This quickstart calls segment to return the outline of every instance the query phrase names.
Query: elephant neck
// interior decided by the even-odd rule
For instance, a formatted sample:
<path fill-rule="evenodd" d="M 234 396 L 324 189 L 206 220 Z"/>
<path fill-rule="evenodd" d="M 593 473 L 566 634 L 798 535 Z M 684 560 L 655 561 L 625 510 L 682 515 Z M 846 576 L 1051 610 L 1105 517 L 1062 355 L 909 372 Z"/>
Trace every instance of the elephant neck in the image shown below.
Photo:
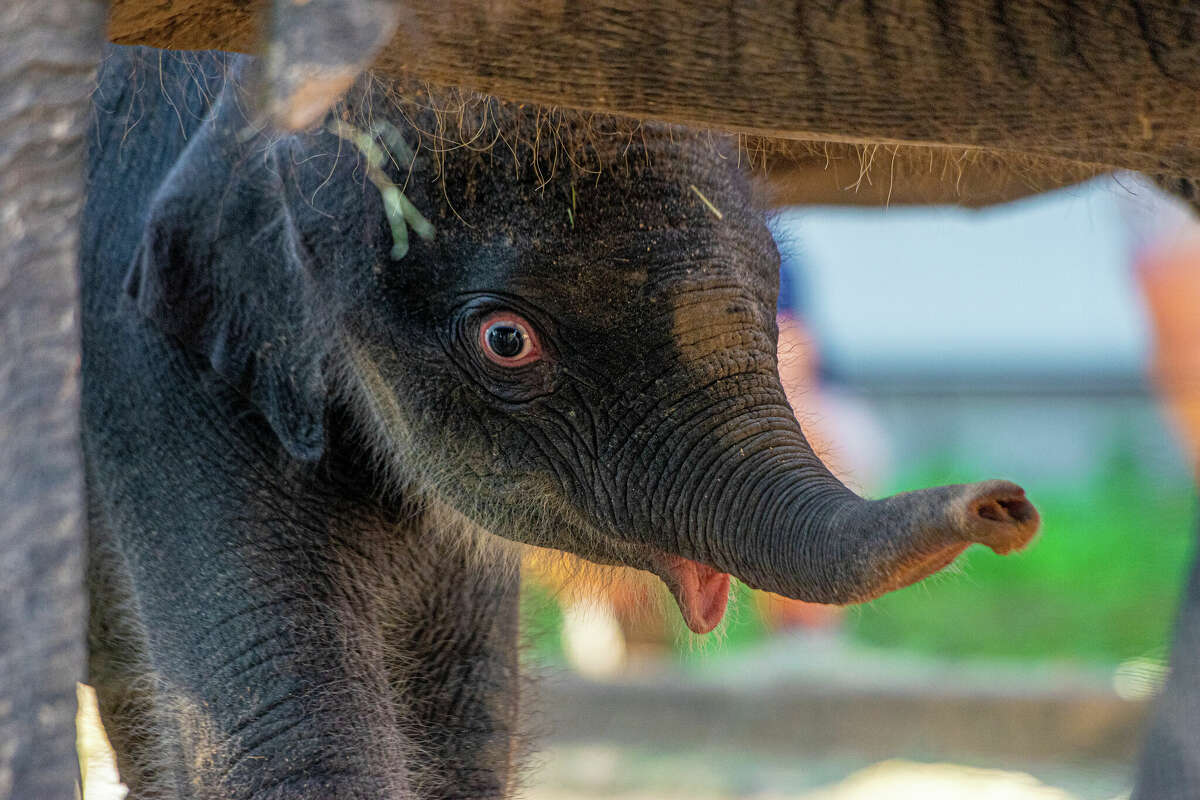
<path fill-rule="evenodd" d="M 380 681 L 376 688 L 390 699 L 394 728 L 377 734 L 409 742 L 406 766 L 411 786 L 419 788 L 423 797 L 505 797 L 515 772 L 513 753 L 529 749 L 516 746 L 520 737 L 518 641 L 519 571 L 503 553 L 492 552 L 475 537 L 484 536 L 434 500 L 403 504 L 408 519 L 343 531 L 348 545 L 336 559 L 346 595 L 356 597 L 344 628 L 349 656 L 359 662 L 349 667 L 361 680 Z M 377 733 L 364 729 L 366 747 Z"/>
<path fill-rule="evenodd" d="M 329 531 L 327 567 L 337 595 L 346 598 L 342 630 L 354 680 L 376 682 L 372 690 L 389 699 L 390 724 L 372 731 L 379 721 L 363 726 L 364 748 L 373 740 L 404 742 L 406 781 L 424 797 L 506 797 L 515 768 L 511 762 L 519 727 L 518 615 L 519 567 L 512 550 L 436 499 L 412 490 L 394 488 L 356 435 L 345 409 L 334 406 L 327 417 L 330 438 L 325 461 L 316 469 L 322 490 L 305 489 L 299 502 L 309 504 L 314 497 L 327 516 L 321 526 Z M 339 497 L 335 507 L 323 506 L 319 497 Z"/>

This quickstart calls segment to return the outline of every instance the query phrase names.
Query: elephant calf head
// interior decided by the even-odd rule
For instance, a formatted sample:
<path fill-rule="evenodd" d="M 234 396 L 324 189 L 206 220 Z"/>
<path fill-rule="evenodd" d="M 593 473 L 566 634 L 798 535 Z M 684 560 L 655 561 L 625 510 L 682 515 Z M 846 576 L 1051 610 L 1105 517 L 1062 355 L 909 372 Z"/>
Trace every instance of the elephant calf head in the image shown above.
<path fill-rule="evenodd" d="M 703 633 L 721 621 L 731 574 L 757 588 L 820 603 L 857 603 L 912 583 L 944 567 L 973 542 L 1003 553 L 1023 547 L 1036 533 L 1039 517 L 1019 486 L 1001 481 L 943 487 L 867 502 L 840 484 L 812 452 L 783 394 L 775 360 L 779 257 L 737 165 L 737 152 L 703 133 L 475 100 L 449 106 L 418 91 L 403 102 L 376 87 L 360 92 L 331 127 L 282 138 L 252 129 L 231 89 L 195 135 L 156 196 L 144 239 L 126 284 L 141 310 L 249 398 L 293 462 L 319 465 L 329 454 L 332 424 L 350 427 L 375 455 L 381 486 L 438 500 L 499 537 L 652 571 L 669 586 L 689 627 Z"/>

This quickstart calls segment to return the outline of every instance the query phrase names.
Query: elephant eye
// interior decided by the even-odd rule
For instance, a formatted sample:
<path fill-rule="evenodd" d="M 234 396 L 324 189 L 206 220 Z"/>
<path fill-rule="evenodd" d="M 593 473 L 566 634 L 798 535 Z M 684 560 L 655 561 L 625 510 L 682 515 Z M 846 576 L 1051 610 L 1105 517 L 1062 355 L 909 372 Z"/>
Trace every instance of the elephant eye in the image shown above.
<path fill-rule="evenodd" d="M 531 325 L 522 317 L 510 312 L 497 312 L 488 316 L 483 322 L 480 328 L 480 346 L 487 357 L 496 364 L 508 367 L 521 366 L 537 360 L 541 355 L 541 348 Z"/>

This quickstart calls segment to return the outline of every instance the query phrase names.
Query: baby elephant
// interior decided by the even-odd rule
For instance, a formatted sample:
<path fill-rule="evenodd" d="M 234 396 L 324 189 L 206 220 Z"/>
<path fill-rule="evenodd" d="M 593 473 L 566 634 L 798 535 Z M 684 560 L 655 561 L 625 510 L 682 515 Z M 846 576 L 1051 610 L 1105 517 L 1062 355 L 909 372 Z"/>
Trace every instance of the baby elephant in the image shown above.
<path fill-rule="evenodd" d="M 516 543 L 568 551 L 591 561 L 647 569 L 667 584 L 691 630 L 707 633 L 723 618 L 731 575 L 755 587 L 822 603 L 858 603 L 926 577 L 977 541 L 1002 554 L 1024 546 L 1036 532 L 1039 517 L 1018 486 L 997 480 L 863 501 L 833 478 L 810 449 L 779 386 L 775 355 L 779 258 L 732 153 L 709 134 L 362 82 L 338 114 L 313 132 L 282 136 L 255 126 L 243 90 L 254 64 L 234 55 L 113 49 L 95 90 L 83 245 L 85 426 L 90 525 L 91 673 L 123 775 L 135 798 L 493 798 L 509 793 L 520 753 Z"/>

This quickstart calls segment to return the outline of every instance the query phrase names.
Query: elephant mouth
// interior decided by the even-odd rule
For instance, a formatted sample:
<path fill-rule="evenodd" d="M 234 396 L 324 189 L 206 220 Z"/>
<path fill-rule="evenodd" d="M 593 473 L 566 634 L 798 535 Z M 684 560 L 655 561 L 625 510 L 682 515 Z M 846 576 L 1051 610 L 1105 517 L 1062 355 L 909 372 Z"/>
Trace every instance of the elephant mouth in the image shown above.
<path fill-rule="evenodd" d="M 689 629 L 698 634 L 704 634 L 711 631 L 721 622 L 727 607 L 730 588 L 730 575 L 707 565 L 676 555 L 667 555 L 660 560 L 655 571 L 671 592 Z"/>

